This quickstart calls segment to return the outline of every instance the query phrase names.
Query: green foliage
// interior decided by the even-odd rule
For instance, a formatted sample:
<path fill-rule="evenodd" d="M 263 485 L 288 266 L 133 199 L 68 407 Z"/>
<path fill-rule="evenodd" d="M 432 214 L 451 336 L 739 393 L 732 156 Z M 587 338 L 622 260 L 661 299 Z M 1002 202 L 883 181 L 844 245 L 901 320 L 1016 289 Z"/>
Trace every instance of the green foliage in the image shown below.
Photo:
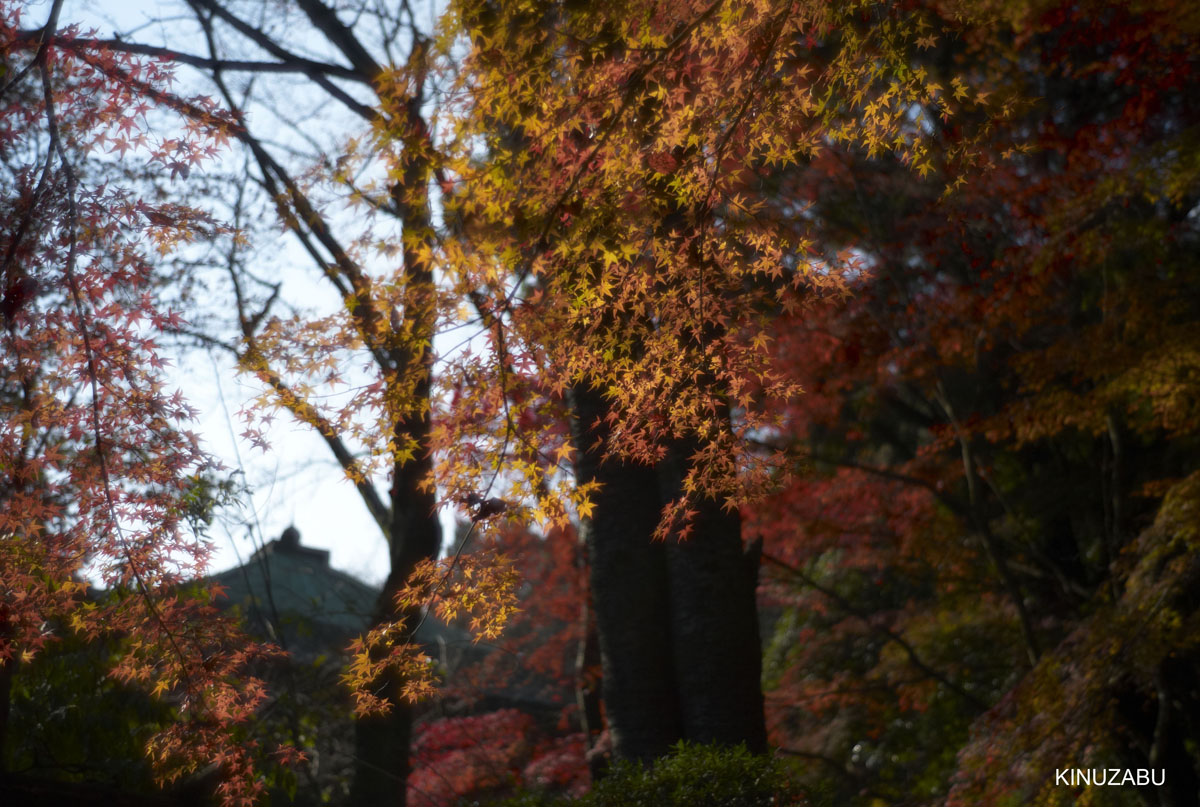
<path fill-rule="evenodd" d="M 501 803 L 501 807 L 560 807 L 567 804 L 582 807 L 767 807 L 798 803 L 798 797 L 778 759 L 767 756 L 753 755 L 742 746 L 732 748 L 691 744 L 680 742 L 672 754 L 647 767 L 628 761 L 617 762 L 589 793 L 578 799 L 556 798 L 537 792 L 527 792 Z"/>
<path fill-rule="evenodd" d="M 201 534 L 211 525 L 215 515 L 221 508 L 232 506 L 246 499 L 249 493 L 244 481 L 236 476 L 224 476 L 209 469 L 205 469 L 187 478 L 180 504 L 183 514 L 194 531 Z"/>
<path fill-rule="evenodd" d="M 13 680 L 6 770 L 59 780 L 96 783 L 133 792 L 157 791 L 144 749 L 151 736 L 174 717 L 174 709 L 111 677 L 111 659 L 118 653 L 117 642 L 88 642 L 69 634 L 17 670 Z"/>

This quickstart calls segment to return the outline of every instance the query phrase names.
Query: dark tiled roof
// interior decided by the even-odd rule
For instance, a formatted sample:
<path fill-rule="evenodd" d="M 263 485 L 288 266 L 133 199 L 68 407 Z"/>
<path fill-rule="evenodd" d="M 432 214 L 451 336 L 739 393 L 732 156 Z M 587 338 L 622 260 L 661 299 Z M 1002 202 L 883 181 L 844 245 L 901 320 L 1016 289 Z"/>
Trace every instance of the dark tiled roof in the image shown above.
<path fill-rule="evenodd" d="M 210 579 L 225 589 L 226 597 L 216 600 L 219 607 L 239 607 L 249 628 L 279 642 L 291 651 L 329 652 L 342 649 L 369 626 L 381 590 L 329 566 L 329 551 L 300 545 L 298 530 L 290 526 L 278 540 L 272 541 L 260 549 L 242 566 L 214 575 Z M 470 634 L 445 624 L 431 615 L 419 629 L 418 638 L 424 643 L 470 643 Z"/>

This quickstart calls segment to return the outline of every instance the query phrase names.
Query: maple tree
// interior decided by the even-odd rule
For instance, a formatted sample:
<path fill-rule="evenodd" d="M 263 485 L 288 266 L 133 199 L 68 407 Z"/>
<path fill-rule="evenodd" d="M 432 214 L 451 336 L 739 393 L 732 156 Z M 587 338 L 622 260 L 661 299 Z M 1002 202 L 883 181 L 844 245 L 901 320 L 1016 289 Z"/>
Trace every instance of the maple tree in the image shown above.
<path fill-rule="evenodd" d="M 602 722 L 597 701 L 599 669 L 594 623 L 589 610 L 585 549 L 574 529 L 552 530 L 544 535 L 509 524 L 495 535 L 495 543 L 513 563 L 521 578 L 519 609 L 509 620 L 502 635 L 485 643 L 447 675 L 438 690 L 444 713 L 434 712 L 421 723 L 416 736 L 418 763 L 409 784 L 410 803 L 425 805 L 452 803 L 454 799 L 494 797 L 524 788 L 579 795 L 589 786 L 589 769 L 594 770 L 603 751 Z"/>
<path fill-rule="evenodd" d="M 766 179 L 818 158 L 833 141 L 873 154 L 892 153 L 919 177 L 933 171 L 926 106 L 950 114 L 942 87 L 926 69 L 912 70 L 912 53 L 936 41 L 930 9 L 887 4 L 715 3 L 589 7 L 465 3 L 451 8 L 471 47 L 457 63 L 462 105 L 447 105 L 448 154 L 445 208 L 452 227 L 466 236 L 441 244 L 440 259 L 488 325 L 493 352 L 453 363 L 443 375 L 460 409 L 442 419 L 445 485 L 470 488 L 512 453 L 511 499 L 533 502 L 532 516 L 555 523 L 574 510 L 584 522 L 603 665 L 605 712 L 616 755 L 647 760 L 663 755 L 678 739 L 764 747 L 755 592 L 758 558 L 744 546 L 738 509 L 764 495 L 787 465 L 782 452 L 764 452 L 754 435 L 781 426 L 774 404 L 800 392 L 793 378 L 772 369 L 771 331 L 778 314 L 843 291 L 856 269 L 852 255 L 828 256 L 816 249 L 804 202 L 789 209 Z M 939 159 L 981 163 L 973 124 Z M 557 490 L 567 458 L 578 484 L 566 497 Z M 1011 102 L 998 96 L 988 112 L 1003 118 Z M 515 387 L 522 399 L 516 421 L 506 391 Z"/>
<path fill-rule="evenodd" d="M 246 641 L 232 622 L 217 617 L 206 595 L 180 596 L 178 585 L 203 568 L 209 545 L 189 515 L 198 503 L 190 496 L 213 467 L 188 428 L 193 414 L 179 395 L 166 387 L 156 336 L 179 316 L 161 306 L 154 284 L 153 258 L 219 229 L 207 215 L 176 203 L 147 201 L 122 183 L 120 154 L 176 175 L 212 156 L 228 122 L 201 99 L 172 96 L 170 68 L 97 49 L 83 58 L 66 47 L 79 31 L 59 21 L 60 3 L 53 3 L 42 26 L 26 30 L 20 5 L 0 5 L 0 51 L 3 68 L 1 151 L 5 176 L 0 251 L 3 255 L 3 399 L 0 531 L 0 662 L 6 715 L 13 678 L 62 632 L 115 642 L 110 675 L 168 700 L 178 717 L 148 740 L 160 778 L 168 782 L 197 770 L 201 761 L 216 763 L 225 779 L 219 787 L 226 803 L 251 803 L 259 788 L 253 773 L 253 745 L 231 740 L 263 698 L 262 685 L 246 672 L 251 662 L 269 655 L 269 649 Z M 136 116 L 168 97 L 184 113 L 179 137 L 164 138 L 143 129 Z M 88 597 L 89 578 L 104 585 L 104 597 Z"/>
<path fill-rule="evenodd" d="M 313 321 L 271 315 L 276 290 L 249 300 L 244 265 L 230 261 L 239 333 L 227 346 L 268 389 L 259 405 L 284 409 L 319 430 L 394 548 L 388 601 L 438 548 L 428 461 L 441 449 L 446 490 L 463 502 L 501 477 L 512 501 L 534 501 L 530 516 L 562 526 L 572 508 L 599 511 L 589 523 L 597 559 L 634 550 L 644 562 L 594 564 L 602 646 L 658 607 L 653 601 L 612 613 L 629 589 L 665 597 L 664 575 L 671 578 L 673 624 L 659 624 L 677 657 L 650 677 L 658 701 L 684 691 L 677 723 L 641 747 L 617 741 L 618 753 L 647 758 L 662 752 L 677 736 L 763 745 L 753 591 L 755 559 L 743 555 L 737 507 L 772 468 L 743 450 L 743 436 L 768 423 L 746 392 L 748 375 L 766 384 L 769 398 L 792 394 L 788 381 L 765 377 L 766 342 L 737 320 L 782 299 L 785 286 L 837 287 L 838 276 L 809 262 L 803 234 L 776 217 L 763 229 L 753 222 L 758 203 L 738 193 L 757 167 L 809 157 L 824 136 L 847 137 L 871 150 L 894 147 L 924 172 L 926 152 L 918 123 L 891 109 L 938 92 L 894 55 L 920 33 L 920 19 L 890 28 L 855 28 L 856 8 L 785 13 L 763 6 L 731 11 L 719 3 L 667 11 L 649 4 L 615 29 L 607 16 L 559 10 L 571 42 L 600 38 L 562 64 L 574 71 L 544 132 L 529 132 L 530 97 L 553 97 L 556 69 L 526 71 L 527 87 L 488 93 L 499 62 L 556 53 L 555 32 L 526 9 L 454 8 L 438 44 L 410 25 L 410 61 L 384 70 L 328 6 L 300 2 L 300 11 L 351 68 L 299 57 L 218 3 L 196 2 L 192 8 L 210 51 L 207 57 L 120 41 L 61 38 L 76 53 L 113 51 L 161 56 L 209 70 L 227 108 L 227 131 L 249 148 L 262 184 L 343 302 L 336 314 Z M 349 110 L 373 123 L 386 174 L 377 187 L 354 188 L 357 196 L 401 220 L 402 270 L 391 278 L 373 276 L 355 251 L 339 243 L 312 194 L 272 156 L 250 126 L 224 77 L 229 71 L 305 73 Z M 423 690 L 422 663 L 406 640 L 417 602 L 407 598 L 398 620 L 382 623 L 353 673 L 365 685 L 392 660 L 392 719 L 387 725 L 364 722 L 359 798 L 382 798 L 404 774 L 409 718 L 404 699 Z M 458 394 L 438 433 L 430 434 L 432 338 L 443 298 L 433 284 L 433 261 L 442 263 L 458 299 L 471 299 L 493 340 L 487 356 L 469 355 L 441 377 Z M 577 462 L 578 487 L 553 470 L 574 453 L 560 417 L 538 432 L 519 429 L 509 416 L 521 374 L 549 407 L 570 387 L 578 442 L 591 440 L 611 411 L 613 435 Z M 642 661 L 656 664 L 660 635 L 641 633 L 638 645 L 607 653 L 610 717 L 644 711 L 640 696 L 619 708 L 621 695 L 634 693 Z M 427 75 L 436 66 L 473 91 L 464 106 L 449 102 L 444 111 L 464 124 L 439 145 L 430 134 L 447 118 L 422 111 Z M 343 407 L 319 404 L 313 393 L 340 382 L 340 365 L 356 351 L 368 355 L 378 376 Z M 808 81 L 801 54 L 835 31 L 846 40 L 825 70 Z M 843 92 L 861 121 L 831 129 L 813 92 Z M 273 58 L 268 62 L 228 59 L 217 44 L 224 25 Z M 435 241 L 428 193 L 437 178 L 455 238 Z M 580 205 L 606 198 L 615 188 L 620 196 L 592 209 L 634 237 L 603 236 Z M 595 292 L 575 265 L 603 270 L 633 296 L 611 300 L 606 278 Z M 331 76 L 373 87 L 379 112 L 336 88 Z M 384 503 L 372 483 L 379 462 L 392 474 L 391 502 Z M 539 277 L 530 298 L 513 307 L 509 286 Z M 638 506 L 624 499 L 617 481 L 639 473 Z M 534 221 L 542 231 L 533 244 L 508 219 Z M 490 143 L 482 172 L 469 144 L 478 136 Z M 630 573 L 646 575 L 647 585 L 622 590 L 614 581 Z M 511 257 L 531 246 L 536 265 L 513 267 Z M 648 544 L 657 534 L 691 539 L 679 547 Z M 462 61 L 449 56 L 464 35 L 475 50 Z M 493 135 L 507 127 L 527 130 L 507 145 Z M 524 177 L 516 153 L 541 155 Z M 638 524 L 613 544 L 631 511 Z M 877 56 L 884 58 L 884 73 L 863 71 Z M 697 396 L 682 395 L 684 379 L 697 383 Z M 654 157 L 645 167 L 629 149 Z M 486 47 L 498 31 L 503 48 Z M 581 338 L 556 343 L 561 331 Z M 639 278 L 663 275 L 648 288 Z M 188 173 L 176 159 L 171 175 Z M 618 335 L 633 325 L 633 341 Z"/>
<path fill-rule="evenodd" d="M 786 413 L 794 432 L 779 437 L 814 470 L 756 512 L 752 532 L 762 535 L 783 617 L 767 655 L 769 721 L 774 742 L 815 766 L 825 784 L 845 799 L 930 802 L 1003 803 L 1007 797 L 1049 803 L 1104 795 L 1054 787 L 1053 770 L 1081 765 L 1168 765 L 1176 784 L 1140 795 L 1144 803 L 1192 803 L 1196 758 L 1184 750 L 1192 731 L 1186 717 L 1197 683 L 1169 657 L 1192 658 L 1189 639 L 1157 632 L 1152 652 L 1127 615 L 1167 602 L 1168 619 L 1191 620 L 1167 561 L 1184 531 L 1166 526 L 1191 495 L 1186 481 L 1164 502 L 1163 493 L 1193 472 L 1194 418 L 1195 249 L 1195 118 L 1182 99 L 1195 90 L 1195 19 L 1170 4 L 1044 4 L 1004 9 L 994 25 L 976 29 L 924 55 L 921 64 L 959 74 L 973 94 L 1015 92 L 1029 103 L 989 134 L 987 149 L 1002 159 L 990 170 L 953 179 L 957 190 L 944 196 L 944 182 L 918 183 L 899 165 L 837 150 L 787 180 L 787 191 L 812 200 L 826 245 L 853 245 L 865 262 L 849 300 L 817 308 L 780 326 L 779 359 L 807 390 Z M 938 135 L 953 143 L 957 129 L 946 125 Z"/>
<path fill-rule="evenodd" d="M 845 800 L 996 802 L 1045 787 L 1048 765 L 1172 762 L 1174 803 L 1187 803 L 1196 737 L 1186 714 L 1196 699 L 1189 556 L 1194 499 L 1196 292 L 1195 13 L 1172 3 L 804 2 L 451 3 L 435 27 L 421 28 L 411 7 L 347 9 L 300 0 L 271 21 L 238 4 L 191 0 L 195 39 L 159 45 L 81 35 L 55 21 L 34 29 L 6 10 L 4 156 L 14 180 L 3 279 L 7 377 L 4 630 L 9 654 L 38 651 L 55 619 L 93 636 L 101 618 L 119 635 L 150 619 L 168 644 L 129 644 L 123 673 L 167 695 L 200 686 L 155 752 L 160 762 L 186 767 L 219 748 L 234 800 L 253 794 L 249 750 L 227 738 L 263 695 L 225 678 L 258 654 L 198 603 L 167 596 L 195 545 L 177 541 L 184 504 L 205 462 L 182 426 L 183 403 L 158 393 L 153 331 L 167 328 L 226 350 L 262 386 L 247 437 L 282 410 L 319 433 L 389 542 L 391 571 L 374 625 L 347 671 L 362 708 L 355 803 L 433 803 L 498 794 L 542 778 L 573 789 L 603 746 L 595 703 L 566 704 L 559 738 L 512 709 L 426 720 L 413 735 L 414 700 L 434 689 L 433 667 L 411 637 L 425 609 L 470 623 L 490 639 L 509 621 L 508 647 L 561 692 L 593 686 L 598 649 L 607 737 L 617 758 L 652 761 L 681 739 L 784 749 Z M 161 310 L 144 244 L 163 253 L 201 237 L 221 270 L 232 319 L 185 326 Z M 265 205 L 304 248 L 332 300 L 317 314 L 287 301 L 294 279 L 268 280 L 238 230 Z M 281 90 L 290 76 L 356 121 L 302 161 L 256 118 Z M 182 203 L 210 140 L 232 138 L 253 168 L 229 193 L 232 231 Z M 458 504 L 486 551 L 439 556 L 438 499 Z M 159 207 L 104 177 L 133 158 L 163 173 Z M 780 616 L 766 654 L 765 723 L 756 595 L 761 541 L 770 605 Z M 205 73 L 218 101 L 181 97 L 170 89 L 170 62 Z M 519 576 L 498 547 L 518 552 L 517 566 L 546 582 L 535 612 L 514 615 Z M 96 604 L 83 599 L 82 569 L 99 567 L 132 596 Z M 162 138 L 136 120 L 152 110 L 182 117 L 185 136 Z M 513 675 L 496 654 L 473 671 L 486 681 Z M 464 344 L 436 356 L 436 335 L 464 332 Z M 293 133 L 320 142 L 322 125 L 301 119 Z"/>
<path fill-rule="evenodd" d="M 412 715 L 410 698 L 429 686 L 429 665 L 408 638 L 420 614 L 410 601 L 397 616 L 395 599 L 421 561 L 436 558 L 441 542 L 433 489 L 421 486 L 429 472 L 430 374 L 437 299 L 422 245 L 432 237 L 427 186 L 433 169 L 431 155 L 420 152 L 429 135 L 421 120 L 424 87 L 419 80 L 411 96 L 393 107 L 376 93 L 378 80 L 392 61 L 378 62 L 368 46 L 322 2 L 301 2 L 288 9 L 293 34 L 326 44 L 329 60 L 299 55 L 311 51 L 311 41 L 293 44 L 251 8 L 201 1 L 187 4 L 196 25 L 170 47 L 120 39 L 76 39 L 77 50 L 107 49 L 156 57 L 202 70 L 230 122 L 228 131 L 253 168 L 223 193 L 233 224 L 241 229 L 266 206 L 309 255 L 317 275 L 335 295 L 333 311 L 311 319 L 297 309 L 287 312 L 291 286 L 304 284 L 293 274 L 277 285 L 262 280 L 261 254 L 238 237 L 214 244 L 212 261 L 225 275 L 201 281 L 230 296 L 215 312 L 204 311 L 179 333 L 234 356 L 239 368 L 262 383 L 263 395 L 252 407 L 245 437 L 265 445 L 260 430 L 280 411 L 315 429 L 351 480 L 390 548 L 391 572 L 380 605 L 378 633 L 407 652 L 408 678 L 393 670 L 374 680 L 385 647 L 350 671 L 371 676 L 356 682 L 367 691 L 382 692 L 392 706 L 390 714 L 361 719 L 351 800 L 361 803 L 403 803 Z M 254 113 L 270 106 L 272 86 L 260 96 L 254 79 L 299 76 L 366 127 L 397 115 L 409 133 L 380 159 L 392 180 L 364 217 L 385 216 L 402 231 L 388 234 L 383 254 L 404 259 L 398 271 L 382 275 L 370 264 L 369 223 L 347 236 L 326 209 L 328 198 L 353 189 L 353 180 L 333 169 L 318 175 L 275 145 L 271 124 L 255 125 Z M 411 37 L 410 71 L 422 71 L 421 31 L 411 12 L 406 23 L 382 15 L 380 55 L 387 54 L 403 35 Z M 321 393 L 341 389 L 347 376 L 358 386 L 350 397 L 332 400 Z M 366 363 L 367 380 L 345 368 Z M 324 154 L 313 159 L 324 170 Z M 392 627 L 393 616 L 408 627 Z"/>
<path fill-rule="evenodd" d="M 432 338 L 446 301 L 433 284 L 430 244 L 434 237 L 428 185 L 438 169 L 424 112 L 427 37 L 409 8 L 405 19 L 378 12 L 379 36 L 345 26 L 334 9 L 319 2 L 301 2 L 289 8 L 307 32 L 328 46 L 329 61 L 298 55 L 311 49 L 311 41 L 289 48 L 287 38 L 252 13 L 215 2 L 188 3 L 197 24 L 187 48 L 145 44 L 123 38 L 70 37 L 58 43 L 85 57 L 94 51 L 139 54 L 207 71 L 229 125 L 223 130 L 248 154 L 253 182 L 235 184 L 227 202 L 237 234 L 211 242 L 224 271 L 230 305 L 218 306 L 225 319 L 201 309 L 176 332 L 234 355 L 240 370 L 262 382 L 263 394 L 252 407 L 245 437 L 262 444 L 261 428 L 282 410 L 317 431 L 356 488 L 390 546 L 391 569 L 376 621 L 348 675 L 363 705 L 352 800 L 363 803 L 404 802 L 413 700 L 429 691 L 433 674 L 428 659 L 410 638 L 430 597 L 451 609 L 465 599 L 491 609 L 513 584 L 495 567 L 481 567 L 481 576 L 497 585 L 485 590 L 477 580 L 461 590 L 431 564 L 441 545 L 430 467 Z M 297 163 L 271 141 L 271 126 L 256 127 L 250 115 L 262 99 L 240 76 L 260 77 L 299 74 L 367 126 L 368 170 L 383 177 L 376 185 L 357 185 L 359 153 L 350 142 L 334 142 L 333 149 L 346 149 L 335 165 L 326 153 L 313 156 L 317 169 Z M 257 200 L 275 208 L 280 223 L 299 241 L 337 301 L 331 314 L 311 318 L 305 310 L 286 311 L 290 283 L 265 283 L 256 264 L 264 255 L 249 250 L 241 235 L 246 221 L 256 215 L 254 183 L 263 191 Z M 360 202 L 358 229 L 344 234 L 326 205 L 348 192 Z M 391 49 L 408 47 L 408 63 L 396 65 Z M 345 368 L 363 361 L 367 378 Z M 463 572 L 465 562 L 447 564 L 447 571 Z M 206 278 L 210 290 L 223 281 Z M 409 579 L 423 574 L 424 587 Z M 351 395 L 337 395 L 353 383 Z"/>
<path fill-rule="evenodd" d="M 744 554 L 735 508 L 763 482 L 772 465 L 743 450 L 743 436 L 767 423 L 747 395 L 746 376 L 756 374 L 776 398 L 794 391 L 785 380 L 766 379 L 762 317 L 730 329 L 729 322 L 778 301 L 785 284 L 836 288 L 839 277 L 808 260 L 803 234 L 776 217 L 762 229 L 739 211 L 738 192 L 756 165 L 805 157 L 830 133 L 874 148 L 896 148 L 920 171 L 927 157 L 919 123 L 894 110 L 939 90 L 904 72 L 903 53 L 919 36 L 921 20 L 900 14 L 897 27 L 855 27 L 859 8 L 787 14 L 765 7 L 642 8 L 643 27 L 605 30 L 609 18 L 546 6 L 542 13 L 560 13 L 573 42 L 602 38 L 576 55 L 583 60 L 557 101 L 570 116 L 552 112 L 541 143 L 496 134 L 530 126 L 522 116 L 555 87 L 556 65 L 543 73 L 522 67 L 529 84 L 520 92 L 495 82 L 496 62 L 555 52 L 555 33 L 526 8 L 453 7 L 436 42 L 401 20 L 412 40 L 407 64 L 382 66 L 332 9 L 314 1 L 297 4 L 305 19 L 352 68 L 300 57 L 220 4 L 198 2 L 193 6 L 211 52 L 206 56 L 126 44 L 103 44 L 210 68 L 265 188 L 342 300 L 336 312 L 320 319 L 273 315 L 277 286 L 252 304 L 240 264 L 231 275 L 240 333 L 227 345 L 268 390 L 259 408 L 282 408 L 321 432 L 394 547 L 387 610 L 408 576 L 438 551 L 429 458 L 441 458 L 439 482 L 453 501 L 503 502 L 500 511 L 561 526 L 571 513 L 595 510 L 593 551 L 613 557 L 633 550 L 647 562 L 594 564 L 601 645 L 627 634 L 641 644 L 606 654 L 609 715 L 653 715 L 646 705 L 681 698 L 678 723 L 639 749 L 617 743 L 618 753 L 648 758 L 663 752 L 677 737 L 763 745 L 754 600 L 755 559 Z M 297 182 L 254 134 L 223 76 L 229 72 L 305 72 L 336 100 L 374 125 L 367 165 L 381 168 L 374 183 L 349 180 L 353 152 L 326 177 Z M 390 798 L 405 769 L 409 697 L 427 689 L 421 653 L 406 638 L 417 616 L 414 599 L 402 599 L 399 614 L 373 631 L 350 675 L 362 686 L 391 667 L 391 724 L 379 735 L 364 721 L 360 798 Z M 402 222 L 400 271 L 375 275 L 363 262 L 373 246 L 345 248 L 313 199 L 327 186 L 348 187 L 373 215 L 392 214 Z M 453 360 L 438 378 L 451 402 L 431 433 L 431 338 L 440 320 L 457 325 L 462 300 L 469 300 L 491 339 L 490 350 Z M 594 211 L 634 234 L 607 247 L 573 208 L 614 187 L 632 208 L 597 204 Z M 660 610 L 654 602 L 622 602 L 632 590 L 653 598 L 672 592 L 673 625 L 660 624 L 677 657 L 662 669 L 659 636 L 627 629 Z M 559 468 L 607 415 L 610 397 L 625 397 L 612 426 L 622 438 L 594 448 L 577 465 L 578 487 Z M 341 407 L 316 396 L 343 383 L 341 367 L 356 353 L 367 358 L 374 378 Z M 663 149 L 684 148 L 690 180 L 674 193 L 663 159 L 644 170 L 627 149 L 655 150 L 654 136 Z M 632 342 L 615 341 L 612 328 L 593 329 L 574 296 L 577 287 L 624 325 L 642 326 Z M 511 417 L 513 408 L 554 409 L 570 387 L 579 435 L 567 441 L 562 417 L 532 417 L 533 431 Z M 816 47 L 816 38 L 845 30 L 835 58 L 806 85 L 801 51 Z M 606 302 L 570 267 L 595 263 L 635 297 Z M 272 58 L 269 64 L 226 56 L 216 32 L 229 29 Z M 813 93 L 835 93 L 861 120 L 832 130 Z M 431 76 L 451 80 L 450 100 L 426 115 L 422 98 Z M 378 111 L 333 88 L 333 77 L 372 87 Z M 436 238 L 428 195 L 436 179 L 448 238 Z M 659 682 L 651 700 L 617 705 L 641 680 Z M 636 508 L 617 485 L 633 469 L 641 475 Z M 390 503 L 377 494 L 372 475 L 380 467 L 391 470 Z M 596 123 L 611 151 L 601 154 L 580 139 Z M 657 91 L 704 75 L 717 79 L 672 96 Z M 534 277 L 542 279 L 517 306 L 512 287 Z M 639 293 L 640 280 L 662 270 L 663 286 Z M 689 538 L 679 547 L 650 545 L 657 524 L 659 537 Z M 503 264 L 525 251 L 540 265 L 521 268 Z M 525 177 L 516 154 L 542 154 Z M 450 294 L 433 285 L 434 262 L 443 268 Z M 623 99 L 607 124 L 603 105 L 614 95 Z M 697 396 L 681 396 L 683 379 L 699 381 Z M 543 232 L 530 245 L 520 220 Z M 883 74 L 863 69 L 877 57 L 886 60 Z M 646 661 L 661 668 L 648 677 L 636 671 Z M 460 41 L 474 49 L 463 59 L 454 56 Z M 489 148 L 481 161 L 473 146 L 480 138 Z M 363 705 L 383 708 L 385 700 L 370 695 Z M 625 464 L 589 465 L 608 455 Z M 558 355 L 546 351 L 557 343 L 574 351 Z M 653 326 L 678 320 L 683 330 Z M 729 45 L 736 57 L 715 59 Z M 630 512 L 640 523 L 624 531 Z"/>

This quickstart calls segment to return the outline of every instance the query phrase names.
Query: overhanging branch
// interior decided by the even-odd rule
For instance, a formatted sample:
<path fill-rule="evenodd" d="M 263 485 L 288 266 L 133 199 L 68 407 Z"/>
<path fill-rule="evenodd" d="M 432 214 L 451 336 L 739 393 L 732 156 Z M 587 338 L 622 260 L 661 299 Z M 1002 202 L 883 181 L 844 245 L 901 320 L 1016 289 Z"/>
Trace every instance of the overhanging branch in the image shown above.
<path fill-rule="evenodd" d="M 251 60 L 217 59 L 179 51 L 169 48 L 122 40 L 118 38 L 110 39 L 86 38 L 63 38 L 56 41 L 56 45 L 74 50 L 104 50 L 153 57 L 208 70 L 263 73 L 299 73 L 312 76 L 321 75 L 362 83 L 369 83 L 356 71 L 347 67 L 316 61 L 282 51 L 278 62 Z M 21 31 L 17 41 L 35 42 L 42 33 L 38 31 Z"/>

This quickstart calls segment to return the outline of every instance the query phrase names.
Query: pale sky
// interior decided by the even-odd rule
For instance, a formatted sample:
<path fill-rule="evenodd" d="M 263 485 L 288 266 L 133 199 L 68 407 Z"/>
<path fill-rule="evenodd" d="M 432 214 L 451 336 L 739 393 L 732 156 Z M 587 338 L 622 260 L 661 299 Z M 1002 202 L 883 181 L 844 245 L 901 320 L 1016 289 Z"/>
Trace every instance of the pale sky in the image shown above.
<path fill-rule="evenodd" d="M 260 390 L 253 379 L 236 375 L 228 358 L 198 352 L 174 357 L 176 382 L 199 414 L 196 428 L 211 453 L 229 469 L 243 471 L 254 492 L 240 514 L 248 527 L 213 524 L 214 553 L 211 570 L 218 571 L 237 565 L 266 541 L 273 540 L 291 523 L 301 531 L 303 544 L 330 550 L 332 565 L 372 583 L 381 584 L 387 573 L 387 550 L 383 539 L 352 485 L 346 481 L 325 444 L 309 429 L 280 414 L 268 434 L 272 449 L 266 454 L 238 436 L 245 427 L 237 414 L 239 409 Z M 115 30 L 133 34 L 126 39 L 158 45 L 176 31 L 173 20 L 185 25 L 192 15 L 182 2 L 143 0 L 67 0 L 59 19 L 62 24 L 78 21 L 85 27 L 94 26 L 101 37 Z M 285 287 L 293 292 L 293 303 L 318 307 L 330 300 L 328 290 L 314 276 L 311 261 L 291 237 L 281 237 L 275 263 L 289 267 Z M 47 0 L 38 0 L 26 6 L 25 26 L 42 24 L 49 9 Z M 442 519 L 446 541 L 452 533 L 453 515 L 443 510 Z M 198 41 L 190 51 L 206 55 L 204 44 Z M 181 68 L 177 73 L 179 80 L 195 79 Z M 197 91 L 215 94 L 211 87 Z"/>

